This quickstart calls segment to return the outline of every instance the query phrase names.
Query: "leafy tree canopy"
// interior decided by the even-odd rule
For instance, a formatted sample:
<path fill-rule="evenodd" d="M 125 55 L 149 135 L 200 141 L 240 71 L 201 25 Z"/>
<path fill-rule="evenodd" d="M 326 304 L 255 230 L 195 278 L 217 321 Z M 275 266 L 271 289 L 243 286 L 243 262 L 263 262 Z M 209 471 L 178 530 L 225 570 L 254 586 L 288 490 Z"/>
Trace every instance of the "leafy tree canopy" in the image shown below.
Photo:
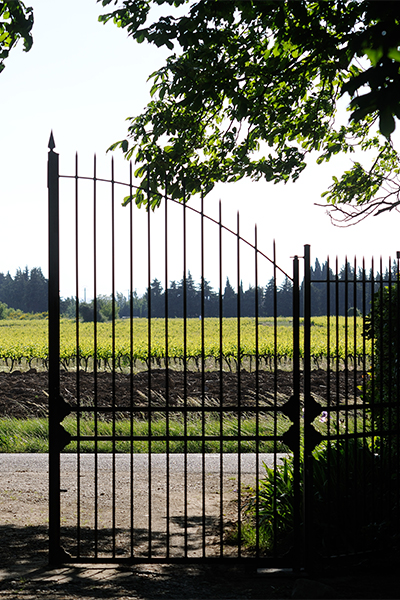
<path fill-rule="evenodd" d="M 24 51 L 29 51 L 33 43 L 31 32 L 33 25 L 33 9 L 24 5 L 24 3 L 18 0 L 11 0 L 9 1 L 0 1 L 0 73 L 5 67 L 4 61 L 8 58 L 10 50 L 15 46 L 21 38 L 24 42 Z"/>
<path fill-rule="evenodd" d="M 152 81 L 151 98 L 143 113 L 130 119 L 127 138 L 112 145 L 110 149 L 121 148 L 128 159 L 133 157 L 138 167 L 136 173 L 141 179 L 141 187 L 126 202 L 134 199 L 138 205 L 147 202 L 145 190 L 150 191 L 152 207 L 156 206 L 167 179 L 169 195 L 181 199 L 201 190 L 208 192 L 217 181 L 235 181 L 245 176 L 275 182 L 296 180 L 305 168 L 307 153 L 318 151 L 318 163 L 327 162 L 334 154 L 373 151 L 372 167 L 367 169 L 357 161 L 331 185 L 324 195 L 345 221 L 395 208 L 400 202 L 399 157 L 390 138 L 400 114 L 400 3 L 388 1 L 333 0 L 323 2 L 307 0 L 286 1 L 266 0 L 248 0 L 229 2 L 221 0 L 99 0 L 104 7 L 113 4 L 112 11 L 98 18 L 105 23 L 112 20 L 139 43 L 146 41 L 172 51 L 164 66 L 149 76 Z M 349 99 L 349 119 L 341 123 L 337 105 L 342 96 Z M 153 19 L 155 6 L 159 15 L 163 5 L 163 15 Z M 182 15 L 184 4 L 188 10 Z"/>

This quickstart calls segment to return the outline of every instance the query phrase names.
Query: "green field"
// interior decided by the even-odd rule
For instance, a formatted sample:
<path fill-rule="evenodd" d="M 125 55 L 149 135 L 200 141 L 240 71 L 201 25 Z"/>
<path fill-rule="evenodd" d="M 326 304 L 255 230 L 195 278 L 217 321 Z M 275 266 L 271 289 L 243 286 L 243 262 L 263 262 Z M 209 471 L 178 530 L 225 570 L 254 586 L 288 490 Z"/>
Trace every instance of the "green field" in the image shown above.
<path fill-rule="evenodd" d="M 149 359 L 163 366 L 166 357 L 178 363 L 184 360 L 191 360 L 198 365 L 201 358 L 217 360 L 221 358 L 229 364 L 257 355 L 268 363 L 275 356 L 280 360 L 289 360 L 293 357 L 292 323 L 291 318 L 279 318 L 275 329 L 272 317 L 260 319 L 258 327 L 258 350 L 256 344 L 255 318 L 244 318 L 240 320 L 240 344 L 238 344 L 238 323 L 236 318 L 223 318 L 220 336 L 220 321 L 216 318 L 208 318 L 203 321 L 196 319 L 187 319 L 185 328 L 183 319 L 169 319 L 168 324 L 168 347 L 166 346 L 165 319 L 151 319 L 149 340 L 149 323 L 147 319 L 124 319 L 117 320 L 114 325 L 114 343 L 112 322 L 96 324 L 97 348 L 94 352 L 94 323 L 79 323 L 79 357 L 82 368 L 90 367 L 96 354 L 100 367 L 111 367 L 114 361 L 117 368 L 123 369 L 137 363 L 148 364 Z M 370 352 L 370 341 L 364 341 L 362 318 L 347 318 L 347 325 L 344 317 L 329 317 L 329 349 L 327 343 L 328 317 L 313 317 L 311 332 L 311 358 L 315 361 L 323 361 L 329 355 L 342 361 L 357 359 Z M 46 367 L 48 356 L 48 322 L 44 320 L 20 320 L 0 320 L 0 358 L 11 368 L 22 361 L 31 362 L 36 359 Z M 74 367 L 77 355 L 77 333 L 75 320 L 61 319 L 60 359 L 66 368 Z M 303 327 L 300 327 L 300 336 L 302 348 Z"/>

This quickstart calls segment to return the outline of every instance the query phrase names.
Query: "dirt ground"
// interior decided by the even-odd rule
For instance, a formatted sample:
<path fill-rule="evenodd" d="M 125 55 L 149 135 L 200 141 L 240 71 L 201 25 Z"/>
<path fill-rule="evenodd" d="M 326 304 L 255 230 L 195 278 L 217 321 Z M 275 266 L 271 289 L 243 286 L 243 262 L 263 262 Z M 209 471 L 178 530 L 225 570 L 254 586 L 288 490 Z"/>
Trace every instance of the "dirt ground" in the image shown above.
<path fill-rule="evenodd" d="M 139 372 L 134 374 L 132 380 L 129 374 L 116 373 L 114 378 L 110 372 L 98 372 L 96 383 L 93 372 L 80 371 L 78 378 L 76 372 L 63 372 L 60 377 L 60 391 L 64 399 L 73 406 L 77 404 L 78 386 L 81 406 L 93 406 L 95 385 L 97 386 L 98 406 L 110 406 L 114 395 L 117 407 L 122 409 L 130 407 L 132 391 L 132 406 L 146 406 L 149 398 L 149 372 Z M 219 372 L 211 371 L 205 373 L 203 382 L 201 373 L 193 371 L 169 370 L 168 382 L 164 370 L 154 368 L 151 372 L 151 405 L 165 406 L 167 393 L 169 405 L 179 407 L 185 400 L 188 405 L 202 406 L 204 385 L 204 401 L 207 406 L 219 406 L 221 391 Z M 48 415 L 48 372 L 31 369 L 27 371 L 13 370 L 12 372 L 0 371 L 0 416 L 9 416 L 23 418 Z M 257 384 L 255 372 L 241 371 L 239 381 L 236 373 L 227 371 L 223 372 L 222 385 L 223 405 L 230 408 L 237 405 L 239 387 L 242 406 L 255 406 L 257 401 L 262 405 L 272 405 L 276 396 L 278 404 L 282 404 L 289 399 L 293 389 L 293 373 L 279 368 L 276 375 L 270 371 L 263 370 L 259 372 Z M 345 396 L 346 390 L 353 390 L 362 383 L 361 373 L 357 373 L 355 381 L 351 373 L 348 377 L 343 371 L 330 373 L 329 382 L 325 369 L 312 370 L 312 391 L 316 399 L 324 404 L 329 383 L 331 399 L 339 400 Z"/>
<path fill-rule="evenodd" d="M 104 565 L 75 565 L 52 570 L 48 566 L 48 501 L 47 470 L 33 470 L 12 466 L 6 467 L 0 456 L 0 600 L 20 597 L 29 600 L 39 597 L 87 600 L 97 598 L 144 599 L 179 598 L 196 599 L 231 598 L 400 598 L 400 589 L 398 575 L 399 555 L 396 550 L 371 562 L 363 561 L 345 569 L 298 575 L 286 573 L 257 573 L 254 567 L 248 569 L 243 565 L 156 565 L 146 564 L 127 567 Z M 0 372 L 0 415 L 24 418 L 47 415 L 48 392 L 47 372 L 26 371 Z M 118 389 L 118 406 L 129 406 L 132 389 L 135 402 L 142 404 L 148 397 L 148 373 L 137 373 L 132 383 L 129 375 L 116 374 L 115 384 L 110 373 L 100 373 L 97 384 L 101 404 L 109 402 L 114 389 Z M 261 372 L 259 382 L 259 402 L 271 403 L 275 388 L 280 404 L 289 399 L 292 389 L 292 373 L 281 371 L 276 379 L 270 372 Z M 183 402 L 183 372 L 172 372 L 168 382 L 170 403 L 178 405 Z M 76 403 L 77 373 L 61 373 L 61 394 L 72 404 Z M 152 400 L 165 404 L 166 389 L 165 374 L 161 371 L 153 371 L 151 380 Z M 223 402 L 227 407 L 237 402 L 237 376 L 233 373 L 224 373 Z M 242 373 L 240 384 L 242 402 L 249 406 L 255 403 L 254 374 Z M 187 377 L 189 402 L 198 403 L 202 401 L 202 382 L 200 373 L 189 373 Z M 93 374 L 81 373 L 79 379 L 80 398 L 90 406 L 93 402 Z M 219 402 L 220 389 L 217 375 L 208 372 L 204 383 L 208 403 Z M 228 478 L 224 484 L 224 494 L 228 502 L 226 521 L 234 520 L 236 508 L 233 502 L 233 488 L 236 482 Z M 313 392 L 323 401 L 327 383 L 326 371 L 313 372 Z M 68 532 L 68 513 L 73 520 L 77 505 L 68 501 L 68 494 L 63 495 L 63 509 L 66 516 L 65 527 Z M 349 383 L 341 375 L 336 395 L 336 375 L 329 384 L 339 400 Z M 207 489 L 207 502 L 216 503 L 215 490 L 210 480 Z M 207 540 L 208 548 L 212 550 L 213 531 L 211 527 Z M 76 491 L 73 485 L 69 485 L 71 499 Z M 163 482 L 152 481 L 154 486 L 162 488 Z M 148 483 L 143 479 L 144 490 Z M 176 494 L 181 488 L 178 482 Z"/>

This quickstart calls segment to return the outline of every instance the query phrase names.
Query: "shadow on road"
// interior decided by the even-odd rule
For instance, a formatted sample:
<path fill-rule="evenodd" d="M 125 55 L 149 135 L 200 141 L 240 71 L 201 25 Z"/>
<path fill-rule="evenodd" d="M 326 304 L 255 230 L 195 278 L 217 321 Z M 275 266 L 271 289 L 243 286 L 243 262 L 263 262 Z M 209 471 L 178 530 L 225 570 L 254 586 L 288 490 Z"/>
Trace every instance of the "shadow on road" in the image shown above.
<path fill-rule="evenodd" d="M 148 564 L 129 566 L 105 565 L 69 565 L 52 569 L 48 565 L 48 531 L 46 526 L 33 526 L 19 527 L 12 525 L 2 525 L 0 529 L 0 598 L 6 600 L 17 597 L 30 600 L 38 597 L 89 600 L 99 598 L 112 599 L 116 598 L 152 600 L 164 598 L 185 599 L 234 599 L 320 598 L 398 598 L 398 574 L 399 554 L 391 555 L 391 559 L 370 565 L 359 565 L 350 571 L 328 575 L 314 574 L 311 581 L 303 578 L 302 583 L 307 582 L 307 596 L 302 595 L 302 588 L 296 586 L 300 580 L 295 577 L 286 577 L 258 575 L 254 568 L 214 564 L 208 565 L 190 564 L 186 565 Z M 321 589 L 327 595 L 321 596 Z"/>
<path fill-rule="evenodd" d="M 290 598 L 293 581 L 281 579 L 268 582 L 262 578 L 257 578 L 255 568 L 248 570 L 244 567 L 193 564 L 185 565 L 165 565 L 143 564 L 131 566 L 102 565 L 69 565 L 58 568 L 49 568 L 48 563 L 48 531 L 46 526 L 19 527 L 11 526 L 0 526 L 0 539 L 4 542 L 0 549 L 0 598 L 14 597 L 31 598 L 40 596 L 53 597 L 89 599 L 122 597 L 132 599 L 180 598 L 184 599 L 197 598 L 201 599 L 222 598 Z"/>

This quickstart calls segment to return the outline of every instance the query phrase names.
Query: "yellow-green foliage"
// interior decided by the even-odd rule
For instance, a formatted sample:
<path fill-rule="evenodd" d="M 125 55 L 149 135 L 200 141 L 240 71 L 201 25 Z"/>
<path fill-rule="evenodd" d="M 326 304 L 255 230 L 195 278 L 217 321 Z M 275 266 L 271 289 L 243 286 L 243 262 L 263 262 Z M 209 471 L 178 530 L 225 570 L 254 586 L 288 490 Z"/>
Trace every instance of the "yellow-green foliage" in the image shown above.
<path fill-rule="evenodd" d="M 40 319 L 36 320 L 7 320 L 0 321 L 0 358 L 4 360 L 9 359 L 18 361 L 23 358 L 30 359 L 36 358 L 44 360 L 48 358 L 48 324 L 47 320 Z"/>
<path fill-rule="evenodd" d="M 186 323 L 186 348 L 184 342 L 185 325 L 183 319 L 169 319 L 168 324 L 168 357 L 177 359 L 190 358 L 197 360 L 202 357 L 219 358 L 222 350 L 222 358 L 237 360 L 239 353 L 242 358 L 256 355 L 255 319 L 251 318 L 240 319 L 240 353 L 238 342 L 238 321 L 233 318 L 222 319 L 222 349 L 220 345 L 220 321 L 216 318 L 206 318 L 204 322 L 204 338 L 202 342 L 202 320 L 189 318 Z M 114 355 L 118 365 L 129 363 L 132 343 L 132 360 L 148 361 L 149 355 L 153 359 L 162 359 L 166 357 L 165 319 L 152 319 L 150 326 L 150 345 L 148 319 L 134 319 L 131 326 L 130 319 L 113 323 L 100 323 L 96 324 L 97 338 L 97 359 L 110 362 Z M 370 341 L 365 341 L 362 335 L 363 327 L 362 317 L 350 318 L 346 322 L 344 317 L 330 317 L 328 330 L 328 317 L 313 317 L 311 331 L 311 357 L 317 360 L 326 358 L 328 353 L 327 338 L 329 333 L 329 351 L 332 358 L 356 358 L 363 355 L 365 345 L 366 354 L 370 353 Z M 37 359 L 46 360 L 48 356 L 48 320 L 0 320 L 0 358 L 4 360 Z M 291 318 L 279 318 L 276 329 L 272 318 L 259 319 L 258 355 L 270 360 L 275 354 L 280 358 L 293 358 L 292 323 Z M 77 333 L 75 320 L 61 319 L 60 357 L 67 362 L 76 356 Z M 94 323 L 80 323 L 78 332 L 79 340 L 79 354 L 82 359 L 94 358 Z M 303 326 L 300 330 L 301 347 L 303 336 Z M 115 336 L 113 345 L 113 329 Z"/>
<path fill-rule="evenodd" d="M 371 345 L 369 340 L 365 340 L 363 336 L 364 326 L 362 317 L 325 317 L 313 317 L 311 329 L 311 356 L 314 360 L 323 359 L 328 356 L 328 350 L 331 358 L 337 358 L 343 361 L 347 359 L 355 360 L 365 355 L 369 356 L 371 351 Z M 329 348 L 328 345 L 328 336 L 329 338 Z"/>

